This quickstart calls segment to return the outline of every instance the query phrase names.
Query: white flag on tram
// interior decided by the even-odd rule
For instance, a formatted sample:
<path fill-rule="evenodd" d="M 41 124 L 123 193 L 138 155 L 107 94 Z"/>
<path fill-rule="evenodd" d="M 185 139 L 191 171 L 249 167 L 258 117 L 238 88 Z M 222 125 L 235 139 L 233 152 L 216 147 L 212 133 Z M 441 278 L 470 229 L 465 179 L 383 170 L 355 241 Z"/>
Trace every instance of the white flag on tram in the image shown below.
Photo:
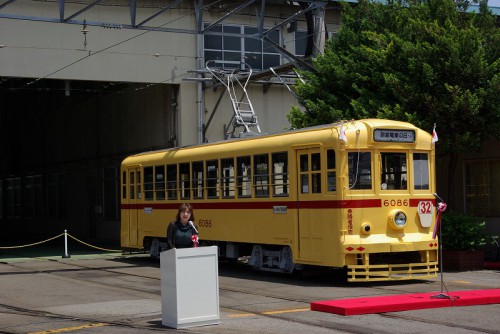
<path fill-rule="evenodd" d="M 434 123 L 434 126 L 432 134 L 432 142 L 433 144 L 437 142 L 438 140 L 438 136 L 436 130 L 436 126 Z"/>
<path fill-rule="evenodd" d="M 344 124 L 342 122 L 339 134 L 339 139 L 343 141 L 344 141 L 345 144 L 347 144 L 347 140 L 345 132 Z"/>

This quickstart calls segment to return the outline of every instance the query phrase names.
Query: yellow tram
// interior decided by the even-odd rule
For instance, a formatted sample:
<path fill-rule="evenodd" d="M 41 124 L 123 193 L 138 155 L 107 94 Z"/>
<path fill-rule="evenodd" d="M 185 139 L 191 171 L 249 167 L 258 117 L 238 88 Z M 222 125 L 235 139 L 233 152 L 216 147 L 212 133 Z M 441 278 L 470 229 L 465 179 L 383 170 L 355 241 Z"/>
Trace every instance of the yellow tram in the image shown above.
<path fill-rule="evenodd" d="M 431 237 L 436 212 L 435 187 L 435 153 L 430 134 L 408 123 L 378 119 L 365 119 L 302 129 L 276 134 L 234 139 L 213 143 L 148 152 L 127 157 L 121 167 L 121 244 L 123 249 L 149 250 L 154 257 L 164 250 L 167 224 L 174 219 L 181 202 L 193 204 L 201 243 L 219 246 L 219 257 L 237 259 L 246 256 L 250 265 L 259 270 L 289 272 L 308 266 L 346 268 L 348 281 L 365 281 L 435 278 L 438 270 L 438 241 Z"/>

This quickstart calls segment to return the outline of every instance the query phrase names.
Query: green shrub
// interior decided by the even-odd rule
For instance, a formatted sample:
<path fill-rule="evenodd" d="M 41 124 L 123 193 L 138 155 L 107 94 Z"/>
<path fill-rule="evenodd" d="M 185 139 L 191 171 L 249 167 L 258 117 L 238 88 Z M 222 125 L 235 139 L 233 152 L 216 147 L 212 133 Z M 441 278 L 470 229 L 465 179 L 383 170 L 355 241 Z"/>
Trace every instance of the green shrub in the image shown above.
<path fill-rule="evenodd" d="M 486 243 L 489 236 L 486 232 L 485 227 L 486 222 L 482 219 L 471 215 L 454 213 L 452 212 L 444 212 L 442 216 L 441 226 L 442 232 L 441 239 L 441 243 L 444 250 L 468 250 L 472 251 L 482 249 Z"/>

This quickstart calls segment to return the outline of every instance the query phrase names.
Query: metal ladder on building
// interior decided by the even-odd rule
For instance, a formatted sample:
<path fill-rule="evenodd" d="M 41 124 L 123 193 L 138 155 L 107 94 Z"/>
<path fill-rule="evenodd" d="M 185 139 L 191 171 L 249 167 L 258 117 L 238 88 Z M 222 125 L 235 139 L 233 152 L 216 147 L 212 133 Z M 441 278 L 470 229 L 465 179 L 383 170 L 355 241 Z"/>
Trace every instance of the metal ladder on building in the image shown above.
<path fill-rule="evenodd" d="M 213 66 L 216 61 L 209 61 L 205 64 L 207 69 L 213 76 L 216 79 L 225 86 L 229 94 L 234 114 L 232 118 L 233 130 L 227 133 L 233 135 L 237 127 L 244 127 L 244 131 L 242 133 L 246 135 L 259 134 L 261 133 L 260 127 L 258 123 L 258 119 L 251 102 L 247 91 L 247 87 L 252 73 L 251 67 L 247 64 L 242 62 L 244 69 L 237 68 L 229 70 L 225 70 L 221 68 L 217 68 Z M 237 93 L 239 89 L 243 94 L 239 100 L 237 97 Z"/>

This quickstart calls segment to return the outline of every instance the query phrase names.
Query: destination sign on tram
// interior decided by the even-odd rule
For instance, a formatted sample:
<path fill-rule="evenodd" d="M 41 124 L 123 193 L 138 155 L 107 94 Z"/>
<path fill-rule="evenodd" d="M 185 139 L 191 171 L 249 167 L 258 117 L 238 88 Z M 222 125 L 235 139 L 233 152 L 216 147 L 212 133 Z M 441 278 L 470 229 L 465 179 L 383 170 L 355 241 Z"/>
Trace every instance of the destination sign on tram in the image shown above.
<path fill-rule="evenodd" d="M 415 130 L 402 130 L 380 129 L 374 129 L 374 141 L 381 142 L 404 142 L 411 143 L 415 142 Z"/>

